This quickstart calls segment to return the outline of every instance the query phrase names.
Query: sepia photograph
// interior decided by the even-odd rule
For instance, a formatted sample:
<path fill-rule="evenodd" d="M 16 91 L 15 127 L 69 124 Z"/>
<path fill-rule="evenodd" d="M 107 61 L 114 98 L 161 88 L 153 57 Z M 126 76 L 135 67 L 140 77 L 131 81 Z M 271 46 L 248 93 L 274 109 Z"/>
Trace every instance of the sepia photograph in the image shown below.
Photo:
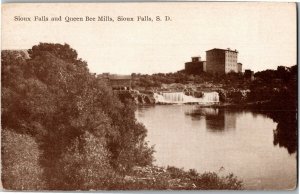
<path fill-rule="evenodd" d="M 100 3 L 2 3 L 1 46 L 1 191 L 97 191 L 226 190 L 239 190 L 288 191 L 297 189 L 298 181 L 298 76 L 297 53 L 297 3 L 277 2 L 136 2 Z"/>

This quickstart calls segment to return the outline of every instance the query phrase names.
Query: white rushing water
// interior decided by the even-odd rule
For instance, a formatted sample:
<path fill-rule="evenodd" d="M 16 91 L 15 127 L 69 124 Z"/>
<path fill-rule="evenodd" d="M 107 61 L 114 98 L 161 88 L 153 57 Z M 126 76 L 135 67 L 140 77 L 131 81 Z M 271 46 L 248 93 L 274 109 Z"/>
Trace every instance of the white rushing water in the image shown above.
<path fill-rule="evenodd" d="M 219 94 L 216 92 L 204 92 L 203 97 L 199 98 L 196 98 L 192 96 L 188 96 L 186 95 L 182 92 L 163 92 L 160 94 L 154 93 L 154 96 L 156 103 L 168 103 L 172 104 L 177 103 L 175 104 L 192 103 L 215 103 L 219 102 Z"/>

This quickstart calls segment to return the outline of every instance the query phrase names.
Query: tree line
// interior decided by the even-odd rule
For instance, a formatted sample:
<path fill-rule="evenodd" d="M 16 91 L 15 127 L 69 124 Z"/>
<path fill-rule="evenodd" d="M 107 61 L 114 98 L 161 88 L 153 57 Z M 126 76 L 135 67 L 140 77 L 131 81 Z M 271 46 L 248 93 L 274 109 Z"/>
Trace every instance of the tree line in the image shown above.
<path fill-rule="evenodd" d="M 29 55 L 16 51 L 2 51 L 1 65 L 2 101 L 2 179 L 3 187 L 7 189 L 18 189 L 34 190 L 38 189 L 51 190 L 104 189 L 111 185 L 112 180 L 121 176 L 135 166 L 143 166 L 151 164 L 153 159 L 152 155 L 153 150 L 145 141 L 147 131 L 144 126 L 136 121 L 134 113 L 136 107 L 129 101 L 118 99 L 108 87 L 89 72 L 86 62 L 78 58 L 77 52 L 68 45 L 41 43 L 28 51 Z"/>

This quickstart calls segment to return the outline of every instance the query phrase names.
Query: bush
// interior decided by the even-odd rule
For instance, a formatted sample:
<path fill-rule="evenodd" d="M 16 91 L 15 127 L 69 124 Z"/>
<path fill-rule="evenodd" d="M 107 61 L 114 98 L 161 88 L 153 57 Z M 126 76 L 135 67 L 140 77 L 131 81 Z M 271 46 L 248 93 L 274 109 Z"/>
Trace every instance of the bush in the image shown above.
<path fill-rule="evenodd" d="M 61 171 L 62 175 L 61 179 L 63 182 L 63 189 L 72 190 L 88 190 L 92 189 L 97 190 L 102 189 L 106 189 L 108 183 L 110 178 L 113 174 L 113 170 L 109 163 L 110 156 L 104 145 L 105 141 L 95 137 L 95 136 L 88 132 L 87 132 L 73 140 L 72 144 L 67 148 L 59 162 L 59 166 L 61 167 Z"/>
<path fill-rule="evenodd" d="M 201 174 L 200 176 L 194 178 L 193 180 L 194 180 L 197 187 L 198 188 L 202 190 L 238 190 L 242 189 L 242 182 L 239 180 L 232 174 L 230 174 L 224 177 L 221 177 L 219 176 L 215 173 L 208 172 L 208 173 Z"/>
<path fill-rule="evenodd" d="M 33 137 L 25 134 L 19 134 L 9 129 L 4 128 L 1 133 L 2 139 L 1 138 L 2 144 L 1 143 L 2 156 L 1 154 L 2 162 L 2 182 L 4 189 L 11 190 L 37 190 L 44 189 L 43 170 L 39 164 L 40 151 L 36 142 Z"/>

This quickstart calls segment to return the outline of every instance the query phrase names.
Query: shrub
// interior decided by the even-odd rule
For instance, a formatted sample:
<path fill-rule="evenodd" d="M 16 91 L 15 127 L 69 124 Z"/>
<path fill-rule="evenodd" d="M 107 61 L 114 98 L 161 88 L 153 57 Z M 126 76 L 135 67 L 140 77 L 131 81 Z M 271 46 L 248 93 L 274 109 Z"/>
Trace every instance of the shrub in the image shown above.
<path fill-rule="evenodd" d="M 33 137 L 25 134 L 19 134 L 9 129 L 4 128 L 1 133 L 2 137 L 2 145 L 1 147 L 2 151 L 1 155 L 2 161 L 2 182 L 4 189 L 11 190 L 35 190 L 44 189 L 43 170 L 39 164 L 40 151 L 36 142 Z"/>
<path fill-rule="evenodd" d="M 113 170 L 109 163 L 109 154 L 105 147 L 105 143 L 104 139 L 97 138 L 89 132 L 85 132 L 84 134 L 74 139 L 70 146 L 67 148 L 59 162 L 59 166 L 61 169 L 63 189 L 72 190 L 88 190 L 92 189 L 97 190 L 102 189 L 106 189 L 108 183 L 110 178 L 113 174 Z"/>

